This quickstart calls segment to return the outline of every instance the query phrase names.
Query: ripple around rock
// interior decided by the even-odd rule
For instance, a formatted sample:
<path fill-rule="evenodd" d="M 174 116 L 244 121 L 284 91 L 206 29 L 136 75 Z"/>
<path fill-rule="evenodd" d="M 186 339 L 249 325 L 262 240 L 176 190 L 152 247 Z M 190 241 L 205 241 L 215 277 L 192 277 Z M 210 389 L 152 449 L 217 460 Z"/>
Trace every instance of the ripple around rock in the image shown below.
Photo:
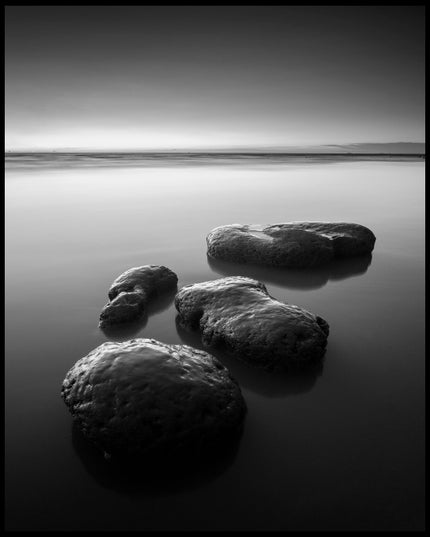
<path fill-rule="evenodd" d="M 373 250 L 376 239 L 372 231 L 362 225 L 350 223 L 292 222 L 264 226 L 256 224 L 250 225 L 235 224 L 217 227 L 209 233 L 206 239 L 207 245 L 207 254 L 213 258 L 240 263 L 250 263 L 289 268 L 301 268 L 322 266 L 335 258 L 351 257 L 368 254 Z"/>
<path fill-rule="evenodd" d="M 263 368 L 269 371 L 278 370 L 298 369 L 312 365 L 321 360 L 325 352 L 329 327 L 325 320 L 297 306 L 283 303 L 270 296 L 264 284 L 249 278 L 236 276 L 185 286 L 176 294 L 175 305 L 179 315 L 179 324 L 189 330 L 200 330 L 203 344 L 207 347 L 226 351 L 251 365 Z"/>
<path fill-rule="evenodd" d="M 178 279 L 175 273 L 168 268 L 163 266 L 151 265 L 146 265 L 139 267 L 131 268 L 119 276 L 113 283 L 108 292 L 109 301 L 104 307 L 100 315 L 100 321 L 99 326 L 103 328 L 132 322 L 138 319 L 144 314 L 149 302 L 154 298 L 173 289 L 176 289 Z"/>
<path fill-rule="evenodd" d="M 147 456 L 154 457 L 177 455 L 184 452 L 197 451 L 217 442 L 221 444 L 240 435 L 246 410 L 246 405 L 237 382 L 217 359 L 205 352 L 185 345 L 168 345 L 152 339 L 135 339 L 124 342 L 108 342 L 101 345 L 77 362 L 67 374 L 63 382 L 61 395 L 84 436 L 106 453 L 116 457 L 125 455 L 133 457 Z"/>

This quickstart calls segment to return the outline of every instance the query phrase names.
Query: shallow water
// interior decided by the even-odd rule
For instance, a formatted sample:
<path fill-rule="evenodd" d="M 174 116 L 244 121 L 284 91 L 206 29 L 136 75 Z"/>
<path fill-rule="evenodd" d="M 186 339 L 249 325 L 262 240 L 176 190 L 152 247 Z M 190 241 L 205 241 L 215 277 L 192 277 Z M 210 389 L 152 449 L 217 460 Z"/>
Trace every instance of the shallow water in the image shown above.
<path fill-rule="evenodd" d="M 260 158 L 251 161 L 174 163 L 122 162 L 82 165 L 70 158 L 67 165 L 43 161 L 16 165 L 8 159 L 6 182 L 6 527 L 10 530 L 132 530 L 229 530 L 424 529 L 424 162 L 411 159 L 387 160 L 338 159 L 282 161 Z M 96 326 L 111 283 L 125 269 L 144 264 L 164 264 L 179 274 L 179 286 L 229 275 L 248 275 L 262 280 L 274 297 L 303 307 L 325 318 L 331 326 L 328 347 L 322 369 L 295 378 L 269 376 L 225 357 L 225 362 L 240 382 L 249 410 L 238 449 L 201 469 L 186 468 L 181 474 L 130 482 L 127 477 L 112 474 L 72 428 L 72 420 L 59 394 L 63 377 L 75 361 L 106 340 L 148 336 L 169 343 L 199 344 L 198 338 L 176 326 L 172 295 L 154 304 L 148 317 L 129 329 L 106 334 Z M 213 227 L 233 223 L 277 223 L 296 220 L 351 221 L 371 227 L 377 238 L 373 256 L 347 260 L 312 271 L 281 271 L 219 262 L 206 257 L 205 236 Z"/>

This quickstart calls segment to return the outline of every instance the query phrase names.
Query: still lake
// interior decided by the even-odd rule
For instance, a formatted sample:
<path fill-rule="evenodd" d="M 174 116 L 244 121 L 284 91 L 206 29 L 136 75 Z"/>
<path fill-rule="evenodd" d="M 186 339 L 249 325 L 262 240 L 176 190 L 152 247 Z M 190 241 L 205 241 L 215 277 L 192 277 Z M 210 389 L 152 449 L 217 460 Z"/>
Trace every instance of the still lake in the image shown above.
<path fill-rule="evenodd" d="M 361 530 L 424 529 L 424 388 L 424 180 L 425 162 L 413 159 L 307 158 L 180 158 L 167 159 L 72 156 L 61 158 L 9 156 L 6 163 L 6 364 L 6 413 L 6 530 Z M 72 431 L 72 419 L 59 394 L 65 373 L 80 358 L 108 339 L 154 338 L 167 343 L 199 345 L 197 338 L 177 330 L 172 296 L 157 304 L 141 325 L 123 333 L 105 334 L 98 327 L 98 317 L 113 279 L 128 268 L 146 264 L 164 264 L 178 274 L 178 287 L 230 275 L 247 275 L 262 280 L 274 298 L 303 307 L 329 321 L 330 333 L 324 363 L 318 375 L 299 378 L 276 378 L 228 359 L 225 363 L 239 382 L 248 407 L 243 436 L 236 452 L 224 462 L 197 474 L 191 467 L 184 478 L 132 485 L 107 473 L 103 464 Z M 358 258 L 311 271 L 280 271 L 208 261 L 204 236 L 215 226 L 233 223 L 276 223 L 303 220 L 356 222 L 371 228 L 377 238 L 372 258 Z"/>

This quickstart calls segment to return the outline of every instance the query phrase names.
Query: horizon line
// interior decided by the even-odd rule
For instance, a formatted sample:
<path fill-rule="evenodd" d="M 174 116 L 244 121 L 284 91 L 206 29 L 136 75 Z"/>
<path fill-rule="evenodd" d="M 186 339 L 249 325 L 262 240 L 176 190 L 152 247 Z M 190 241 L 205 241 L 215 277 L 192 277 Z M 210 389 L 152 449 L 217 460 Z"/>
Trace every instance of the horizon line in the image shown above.
<path fill-rule="evenodd" d="M 391 148 L 395 149 L 394 154 L 403 153 L 403 149 L 412 148 L 412 146 L 421 146 L 420 148 L 416 147 L 414 152 L 419 153 L 425 152 L 425 142 L 412 142 L 398 141 L 396 142 L 359 142 L 339 144 L 332 143 L 318 144 L 258 145 L 225 147 L 221 146 L 179 147 L 127 148 L 94 148 L 69 146 L 45 148 L 41 147 L 5 148 L 5 153 L 111 153 L 177 153 L 181 154 L 192 153 L 245 153 L 320 154 L 328 153 L 339 154 L 358 153 L 361 148 L 363 154 L 377 152 L 383 154 L 392 153 Z"/>
<path fill-rule="evenodd" d="M 6 150 L 4 155 L 23 154 L 55 154 L 59 155 L 74 154 L 125 154 L 139 154 L 143 155 L 147 154 L 168 155 L 174 154 L 181 155 L 196 155 L 200 154 L 207 155 L 236 155 L 240 154 L 245 155 L 256 155 L 260 154 L 265 155 L 324 155 L 328 156 L 333 155 L 355 156 L 378 155 L 382 156 L 387 155 L 425 155 L 426 151 L 404 152 L 350 152 L 346 151 L 330 152 L 300 151 L 246 150 L 151 150 Z"/>

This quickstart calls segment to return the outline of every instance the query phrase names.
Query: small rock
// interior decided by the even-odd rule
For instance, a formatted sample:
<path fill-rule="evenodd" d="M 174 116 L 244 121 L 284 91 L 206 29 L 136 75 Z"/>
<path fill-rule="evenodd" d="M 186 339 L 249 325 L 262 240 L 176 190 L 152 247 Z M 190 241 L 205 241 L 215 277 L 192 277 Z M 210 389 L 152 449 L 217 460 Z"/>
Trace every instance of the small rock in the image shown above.
<path fill-rule="evenodd" d="M 133 268 L 126 271 L 115 280 L 109 290 L 108 295 L 110 300 L 104 307 L 100 315 L 100 321 L 99 326 L 104 327 L 133 321 L 139 318 L 144 312 L 149 301 L 155 297 L 163 293 L 176 288 L 178 279 L 175 273 L 168 268 L 163 266 L 151 265 L 147 265 L 139 267 Z"/>
<path fill-rule="evenodd" d="M 240 263 L 250 263 L 289 268 L 303 268 L 321 266 L 334 258 L 355 256 L 369 254 L 373 249 L 376 238 L 371 230 L 361 225 L 350 223 L 297 222 L 270 225 L 246 225 L 236 224 L 217 227 L 209 233 L 206 239 L 207 243 L 207 254 L 213 258 Z"/>
<path fill-rule="evenodd" d="M 200 331 L 203 344 L 207 347 L 230 353 L 251 365 L 263 368 L 270 371 L 277 370 L 299 369 L 319 361 L 324 356 L 329 328 L 325 320 L 297 306 L 284 304 L 270 296 L 264 284 L 249 278 L 236 276 L 185 286 L 178 293 L 175 298 L 175 306 L 179 313 L 178 323 L 186 329 Z"/>
<path fill-rule="evenodd" d="M 98 446 L 107 457 L 112 456 L 175 453 L 191 449 L 199 450 L 219 439 L 236 437 L 240 429 L 247 409 L 238 384 L 231 376 L 229 372 L 217 359 L 205 352 L 185 345 L 168 345 L 152 339 L 134 339 L 123 342 L 108 342 L 101 345 L 77 362 L 67 374 L 63 382 L 61 395 L 84 436 Z"/>

